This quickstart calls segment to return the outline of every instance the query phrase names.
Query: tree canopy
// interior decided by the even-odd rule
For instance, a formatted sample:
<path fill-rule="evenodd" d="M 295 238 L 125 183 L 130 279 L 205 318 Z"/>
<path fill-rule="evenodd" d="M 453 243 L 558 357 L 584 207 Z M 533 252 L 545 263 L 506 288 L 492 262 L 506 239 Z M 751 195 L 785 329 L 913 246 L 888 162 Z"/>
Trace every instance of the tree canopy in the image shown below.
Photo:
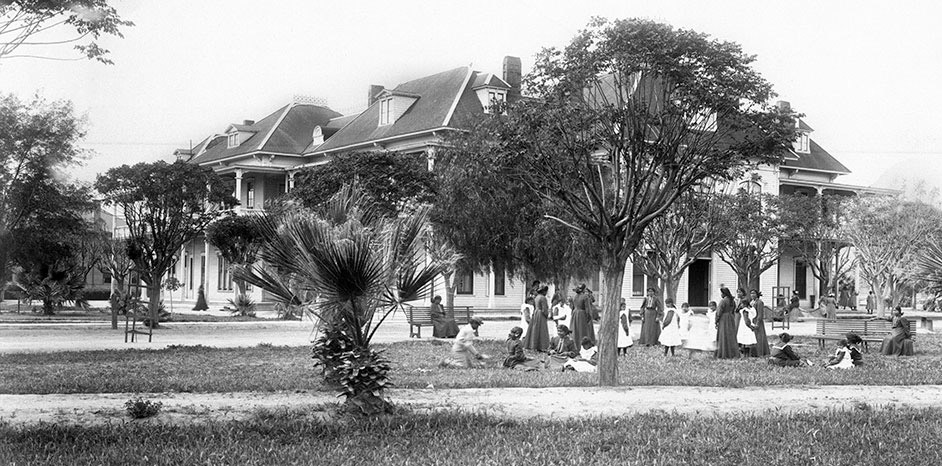
<path fill-rule="evenodd" d="M 97 40 L 103 35 L 122 37 L 122 28 L 131 27 L 134 23 L 122 18 L 108 0 L 0 0 L 0 59 L 19 58 L 64 59 L 46 55 L 44 46 L 76 44 L 72 47 L 80 53 L 80 58 L 92 59 L 107 64 L 113 64 L 108 55 L 109 51 L 98 44 Z M 67 35 L 53 35 L 57 32 L 64 33 L 69 30 Z"/>

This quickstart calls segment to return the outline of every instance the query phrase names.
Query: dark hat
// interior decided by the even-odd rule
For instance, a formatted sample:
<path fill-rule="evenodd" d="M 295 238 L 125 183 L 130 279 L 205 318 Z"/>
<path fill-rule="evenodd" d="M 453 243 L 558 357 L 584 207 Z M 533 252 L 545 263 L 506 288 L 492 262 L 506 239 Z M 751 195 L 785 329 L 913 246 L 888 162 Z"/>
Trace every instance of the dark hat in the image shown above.
<path fill-rule="evenodd" d="M 557 328 L 558 331 L 567 334 L 567 335 L 572 333 L 568 326 L 564 325 L 559 325 Z"/>
<path fill-rule="evenodd" d="M 479 325 L 483 325 L 483 319 L 479 317 L 472 317 L 469 319 L 469 323 L 476 323 Z"/>

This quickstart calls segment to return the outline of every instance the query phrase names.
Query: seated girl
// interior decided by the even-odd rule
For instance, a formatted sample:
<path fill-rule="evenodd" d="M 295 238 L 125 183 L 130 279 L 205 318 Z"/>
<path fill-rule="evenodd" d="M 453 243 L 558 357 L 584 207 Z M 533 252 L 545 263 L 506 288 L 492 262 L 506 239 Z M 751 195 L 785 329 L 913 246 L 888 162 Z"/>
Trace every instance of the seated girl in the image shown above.
<path fill-rule="evenodd" d="M 597 347 L 593 345 L 592 340 L 588 337 L 583 337 L 582 342 L 582 348 L 578 356 L 567 361 L 564 366 L 564 370 L 574 370 L 578 372 L 589 372 L 594 373 L 596 370 L 598 356 L 597 351 Z"/>
<path fill-rule="evenodd" d="M 802 361 L 800 357 L 795 353 L 789 342 L 793 339 L 791 335 L 787 333 L 783 333 L 778 336 L 778 341 L 772 346 L 769 360 L 769 364 L 781 367 L 797 367 L 805 365 L 814 365 L 808 360 Z"/>
<path fill-rule="evenodd" d="M 523 344 L 520 338 L 523 333 L 523 329 L 517 325 L 511 329 L 506 343 L 507 355 L 503 362 L 503 366 L 508 368 L 526 371 L 538 370 L 538 366 L 539 362 L 525 356 Z"/>
<path fill-rule="evenodd" d="M 557 329 L 557 336 L 550 339 L 549 356 L 546 361 L 546 367 L 553 370 L 562 370 L 566 362 L 579 354 L 575 343 L 570 336 L 572 332 L 566 325 L 560 324 Z"/>
<path fill-rule="evenodd" d="M 832 368 L 847 369 L 862 365 L 862 354 L 859 349 L 858 345 L 862 343 L 862 339 L 857 335 L 853 333 L 849 333 L 846 337 L 838 342 L 838 348 L 834 356 L 828 362 L 825 367 Z"/>

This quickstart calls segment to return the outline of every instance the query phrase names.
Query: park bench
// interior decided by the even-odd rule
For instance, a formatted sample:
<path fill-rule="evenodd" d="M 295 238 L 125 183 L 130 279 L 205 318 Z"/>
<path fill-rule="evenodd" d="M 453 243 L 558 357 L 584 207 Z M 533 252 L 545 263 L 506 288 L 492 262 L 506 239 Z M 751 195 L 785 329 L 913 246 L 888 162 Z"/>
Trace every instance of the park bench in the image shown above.
<path fill-rule="evenodd" d="M 414 337 L 421 338 L 421 330 L 422 326 L 432 326 L 432 321 L 430 312 L 431 308 L 427 306 L 406 306 L 405 311 L 407 320 L 410 326 L 410 338 Z M 472 315 L 472 306 L 455 306 L 455 320 L 458 325 L 463 325 L 468 323 Z"/>
<path fill-rule="evenodd" d="M 892 322 L 884 320 L 842 319 L 837 320 L 826 319 L 817 321 L 817 331 L 813 338 L 817 339 L 820 348 L 824 349 L 826 340 L 839 340 L 844 339 L 847 333 L 854 333 L 861 337 L 864 343 L 865 351 L 869 352 L 869 342 L 881 342 L 891 332 Z M 909 320 L 910 331 L 913 340 L 915 339 L 916 321 Z"/>

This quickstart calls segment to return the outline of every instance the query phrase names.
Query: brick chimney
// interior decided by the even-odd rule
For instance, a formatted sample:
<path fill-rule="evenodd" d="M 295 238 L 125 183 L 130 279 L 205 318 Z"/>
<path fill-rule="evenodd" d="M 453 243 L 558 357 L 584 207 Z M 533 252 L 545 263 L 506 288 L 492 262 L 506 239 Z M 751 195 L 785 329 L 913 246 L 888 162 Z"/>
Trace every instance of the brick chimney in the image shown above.
<path fill-rule="evenodd" d="M 374 84 L 369 86 L 367 106 L 371 106 L 377 100 L 376 96 L 384 90 L 384 86 Z"/>
<path fill-rule="evenodd" d="M 521 87 L 522 69 L 520 57 L 505 56 L 503 60 L 503 80 L 512 88 L 508 93 L 508 101 L 512 102 L 518 99 L 521 94 Z"/>
<path fill-rule="evenodd" d="M 776 102 L 776 106 L 777 106 L 779 110 L 787 112 L 791 110 L 790 103 L 790 102 L 781 100 Z"/>
<path fill-rule="evenodd" d="M 248 126 L 250 126 L 254 124 L 256 122 L 253 120 L 244 120 L 243 123 L 243 125 Z"/>

